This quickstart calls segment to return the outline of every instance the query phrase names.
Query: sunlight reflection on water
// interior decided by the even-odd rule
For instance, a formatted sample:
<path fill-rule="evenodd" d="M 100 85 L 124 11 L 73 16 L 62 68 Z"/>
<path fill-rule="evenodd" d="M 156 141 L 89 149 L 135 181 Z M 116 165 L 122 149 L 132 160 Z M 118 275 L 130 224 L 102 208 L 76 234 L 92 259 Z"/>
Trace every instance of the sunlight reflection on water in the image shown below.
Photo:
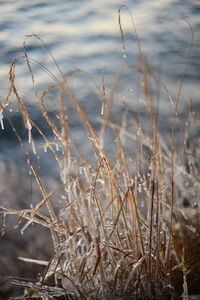
<path fill-rule="evenodd" d="M 97 85 L 101 85 L 102 70 L 104 70 L 106 86 L 109 87 L 114 74 L 123 67 L 137 64 L 138 59 L 137 46 L 130 14 L 126 8 L 121 9 L 121 20 L 124 33 L 127 52 L 126 59 L 123 58 L 118 19 L 119 2 L 115 0 L 107 1 L 62 1 L 48 1 L 36 0 L 29 2 L 22 0 L 18 2 L 13 0 L 8 2 L 0 2 L 0 85 L 3 92 L 3 96 L 7 94 L 9 65 L 14 58 L 23 54 L 23 43 L 25 36 L 34 33 L 40 36 L 53 54 L 63 72 L 67 73 L 77 69 L 80 69 L 90 74 L 96 82 Z M 152 0 L 134 1 L 128 0 L 123 3 L 129 8 L 134 20 L 141 43 L 143 52 L 147 57 L 152 69 L 161 73 L 162 80 L 174 98 L 182 76 L 191 39 L 191 33 L 187 24 L 182 18 L 191 23 L 195 34 L 195 38 L 190 68 L 187 70 L 183 93 L 185 99 L 192 97 L 194 101 L 198 101 L 199 65 L 199 6 L 194 0 L 183 2 L 179 0 Z M 37 39 L 31 38 L 27 40 L 28 53 L 31 57 L 44 65 L 54 74 L 60 78 L 60 75 L 51 57 Z M 32 90 L 32 82 L 24 63 L 18 62 L 16 81 L 18 87 L 25 95 Z M 137 83 L 135 70 L 130 70 L 122 79 L 120 95 L 125 91 L 130 88 L 135 90 Z M 52 83 L 52 79 L 37 67 L 32 66 L 36 80 L 36 89 L 43 88 Z M 76 92 L 82 91 L 82 96 L 87 94 L 86 87 L 89 86 L 89 93 L 92 92 L 91 83 L 87 84 L 88 78 L 82 77 L 75 80 L 75 85 Z M 30 96 L 27 101 L 34 101 Z M 164 99 L 161 104 L 165 106 Z"/>

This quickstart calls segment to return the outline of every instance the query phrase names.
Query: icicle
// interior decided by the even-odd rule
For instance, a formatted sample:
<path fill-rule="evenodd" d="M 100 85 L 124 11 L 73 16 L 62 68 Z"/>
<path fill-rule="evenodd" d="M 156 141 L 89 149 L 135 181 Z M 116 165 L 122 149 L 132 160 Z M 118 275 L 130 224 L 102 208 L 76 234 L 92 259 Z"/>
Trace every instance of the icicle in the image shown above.
<path fill-rule="evenodd" d="M 140 136 L 141 132 L 141 127 L 138 127 L 137 131 L 137 135 Z"/>
<path fill-rule="evenodd" d="M 24 232 L 33 221 L 34 220 L 28 220 L 25 225 L 21 228 L 20 232 L 22 233 L 20 234 L 24 234 Z"/>
<path fill-rule="evenodd" d="M 123 48 L 122 51 L 122 55 L 125 60 L 127 58 L 126 49 Z"/>
<path fill-rule="evenodd" d="M 172 107 L 174 107 L 174 104 L 172 99 L 170 95 L 168 96 L 171 103 Z"/>
<path fill-rule="evenodd" d="M 61 178 L 61 181 L 64 183 L 62 184 L 66 184 L 66 170 L 67 172 L 66 167 L 64 164 L 64 167 L 60 174 Z"/>
<path fill-rule="evenodd" d="M 37 154 L 36 151 L 34 140 L 32 138 L 32 144 L 31 142 L 32 145 L 32 149 L 35 156 Z"/>
<path fill-rule="evenodd" d="M 102 105 L 101 111 L 101 115 L 104 115 L 104 102 Z"/>
<path fill-rule="evenodd" d="M 67 184 L 65 188 L 65 192 L 69 194 L 71 190 L 70 184 Z"/>
<path fill-rule="evenodd" d="M 27 120 L 27 124 L 28 134 L 28 139 L 29 145 L 31 143 L 32 139 L 31 133 L 32 127 L 32 126 L 28 118 Z"/>
<path fill-rule="evenodd" d="M 4 130 L 3 116 L 2 110 L 0 113 L 0 119 L 1 129 Z"/>
<path fill-rule="evenodd" d="M 83 167 L 81 166 L 80 165 L 79 170 L 80 175 L 84 174 L 83 173 Z"/>
<path fill-rule="evenodd" d="M 27 158 L 27 163 L 30 167 L 31 165 L 30 160 L 31 159 Z"/>

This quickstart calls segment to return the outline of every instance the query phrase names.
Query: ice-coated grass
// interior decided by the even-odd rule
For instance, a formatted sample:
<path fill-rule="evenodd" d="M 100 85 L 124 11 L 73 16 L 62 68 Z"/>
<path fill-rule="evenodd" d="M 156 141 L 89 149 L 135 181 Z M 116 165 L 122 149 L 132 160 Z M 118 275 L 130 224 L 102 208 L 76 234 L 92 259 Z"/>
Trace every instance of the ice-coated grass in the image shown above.
<path fill-rule="evenodd" d="M 14 60 L 10 70 L 10 90 L 8 96 L 1 105 L 2 112 L 9 104 L 9 98 L 14 96 L 18 102 L 27 132 L 27 140 L 32 146 L 32 151 L 35 156 L 38 149 L 34 142 L 34 130 L 38 131 L 43 141 L 42 149 L 53 154 L 54 163 L 59 170 L 60 178 L 59 189 L 47 191 L 39 175 L 37 167 L 33 162 L 32 157 L 19 133 L 13 128 L 25 154 L 31 171 L 36 180 L 41 197 L 37 204 L 31 205 L 29 209 L 15 210 L 10 207 L 1 207 L 2 213 L 15 214 L 28 221 L 21 228 L 21 233 L 25 233 L 33 222 L 48 228 L 53 243 L 52 258 L 48 261 L 20 257 L 25 263 L 35 263 L 44 266 L 44 273 L 36 280 L 12 279 L 12 283 L 24 287 L 24 295 L 15 299 L 181 299 L 189 299 L 189 294 L 199 294 L 200 279 L 199 275 L 200 265 L 199 178 L 198 159 L 187 144 L 190 139 L 189 125 L 184 128 L 182 144 L 183 160 L 177 150 L 175 131 L 177 125 L 182 81 L 173 107 L 171 133 L 167 138 L 158 129 L 159 104 L 151 88 L 151 80 L 158 82 L 157 76 L 149 67 L 146 59 L 143 55 L 135 27 L 133 22 L 134 31 L 137 38 L 141 87 L 143 87 L 142 96 L 146 104 L 146 110 L 152 125 L 149 132 L 145 131 L 139 109 L 132 126 L 128 126 L 128 114 L 125 112 L 121 121 L 117 121 L 112 115 L 113 100 L 120 77 L 120 72 L 115 78 L 109 92 L 105 90 L 104 77 L 102 77 L 102 93 L 101 128 L 97 133 L 68 82 L 68 78 L 63 73 L 43 41 L 37 36 L 54 61 L 60 73 L 61 80 L 43 66 L 38 66 L 44 70 L 55 80 L 55 84 L 47 88 L 38 95 L 38 101 L 41 113 L 51 130 L 54 140 L 48 138 L 30 116 L 25 101 L 20 95 L 15 84 L 15 67 L 18 60 L 25 60 L 33 80 L 32 64 L 37 62 L 31 60 L 24 43 L 25 55 Z M 89 155 L 74 137 L 69 124 L 68 103 L 72 105 L 83 125 L 82 129 L 86 134 L 90 149 Z M 51 116 L 47 107 L 47 99 L 53 91 L 57 102 L 57 110 Z M 186 122 L 198 125 L 199 121 L 191 105 Z M 124 56 L 126 55 L 125 40 L 121 18 L 121 7 L 119 13 L 119 24 Z M 115 138 L 108 148 L 109 140 L 105 140 L 106 131 L 111 131 Z M 189 207 L 183 208 L 184 201 L 188 201 Z M 3 116 L 1 111 L 0 119 L 3 130 Z"/>

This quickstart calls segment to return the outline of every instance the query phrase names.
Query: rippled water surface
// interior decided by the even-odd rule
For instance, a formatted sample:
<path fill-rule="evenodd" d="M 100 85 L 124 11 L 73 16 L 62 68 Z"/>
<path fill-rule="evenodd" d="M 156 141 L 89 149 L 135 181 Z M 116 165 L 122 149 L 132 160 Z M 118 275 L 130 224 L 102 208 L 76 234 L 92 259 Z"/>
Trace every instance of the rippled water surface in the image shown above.
<path fill-rule="evenodd" d="M 41 1 L 10 0 L 8 1 L 0 1 L 0 80 L 1 88 L 7 88 L 7 75 L 10 63 L 15 57 L 23 54 L 22 45 L 26 35 L 34 33 L 42 38 L 53 54 L 64 73 L 71 71 L 76 68 L 81 69 L 93 76 L 96 81 L 100 81 L 100 74 L 104 68 L 109 83 L 110 76 L 126 64 L 135 64 L 137 57 L 136 41 L 133 35 L 133 28 L 130 16 L 126 9 L 122 9 L 121 18 L 126 40 L 127 58 L 124 59 L 121 50 L 121 43 L 118 22 L 118 9 L 121 4 L 127 5 L 132 13 L 141 42 L 143 51 L 147 56 L 151 65 L 158 69 L 161 61 L 161 71 L 167 84 L 171 84 L 176 80 L 180 79 L 184 66 L 191 39 L 191 33 L 189 27 L 183 19 L 189 21 L 193 28 L 195 38 L 190 67 L 187 72 L 187 80 L 186 84 L 195 97 L 197 95 L 193 88 L 198 82 L 200 73 L 199 69 L 199 36 L 200 20 L 199 16 L 200 8 L 199 1 L 191 0 L 184 1 L 164 0 L 123 1 L 111 0 L 107 1 L 101 0 L 92 1 L 76 0 L 70 1 L 59 0 Z M 31 37 L 27 42 L 30 56 L 49 68 L 54 74 L 58 74 L 54 63 L 40 42 Z M 27 71 L 23 64 L 18 63 L 17 74 L 19 87 L 24 91 L 29 91 L 32 82 L 27 79 Z M 35 68 L 35 73 L 40 84 L 52 83 L 51 79 L 43 72 Z M 175 84 L 171 88 L 177 88 L 176 82 Z"/>
<path fill-rule="evenodd" d="M 185 1 L 167 0 L 120 1 L 114 0 L 105 1 L 101 0 L 92 1 L 78 0 L 51 0 L 47 1 L 37 0 L 28 1 L 22 0 L 11 0 L 7 1 L 0 1 L 0 84 L 1 92 L 0 96 L 2 102 L 8 91 L 8 75 L 10 64 L 14 58 L 23 55 L 23 42 L 26 42 L 29 57 L 46 67 L 56 76 L 61 79 L 57 66 L 41 42 L 36 38 L 26 36 L 36 34 L 42 39 L 53 55 L 64 74 L 77 70 L 82 70 L 86 73 L 77 74 L 71 83 L 83 106 L 92 119 L 100 116 L 101 104 L 97 107 L 101 100 L 102 72 L 104 72 L 104 83 L 108 93 L 114 74 L 122 68 L 126 69 L 122 77 L 116 96 L 121 102 L 127 100 L 130 105 L 136 102 L 138 95 L 138 72 L 135 67 L 138 61 L 138 50 L 131 17 L 131 13 L 139 36 L 143 53 L 145 54 L 152 69 L 158 73 L 163 85 L 167 86 L 168 92 L 174 101 L 184 71 L 193 31 L 194 35 L 193 46 L 189 66 L 186 71 L 184 84 L 181 96 L 181 101 L 186 103 L 191 98 L 195 104 L 199 102 L 199 89 L 200 65 L 199 61 L 200 53 L 200 36 L 199 32 L 200 26 L 200 1 L 190 0 Z M 32 64 L 33 72 L 36 80 L 33 93 L 33 86 L 29 72 L 22 59 L 17 63 L 16 74 L 16 84 L 23 98 L 32 103 L 36 102 L 35 91 L 39 92 L 41 88 L 45 88 L 50 84 L 54 83 L 53 79 L 37 65 Z M 120 5 L 127 5 L 121 9 L 121 23 L 125 37 L 126 57 L 122 54 L 122 44 L 118 22 Z M 161 92 L 160 102 L 164 112 L 168 112 L 170 105 L 170 100 L 164 88 Z M 79 128 L 76 119 L 71 118 L 73 126 L 78 132 Z M 5 131 L 1 138 L 11 139 L 9 131 Z M 15 125 L 21 124 L 17 119 Z"/>

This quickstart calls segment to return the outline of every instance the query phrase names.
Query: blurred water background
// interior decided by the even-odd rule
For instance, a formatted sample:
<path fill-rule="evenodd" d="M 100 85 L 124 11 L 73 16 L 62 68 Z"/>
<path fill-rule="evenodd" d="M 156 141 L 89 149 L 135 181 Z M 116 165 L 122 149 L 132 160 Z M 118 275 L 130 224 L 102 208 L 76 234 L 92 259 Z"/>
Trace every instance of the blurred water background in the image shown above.
<path fill-rule="evenodd" d="M 23 42 L 26 41 L 29 56 L 45 67 L 61 80 L 59 72 L 52 58 L 40 41 L 35 38 L 26 38 L 27 35 L 36 34 L 42 39 L 53 55 L 64 74 L 70 74 L 74 71 L 83 70 L 75 75 L 70 83 L 79 99 L 82 106 L 94 123 L 101 114 L 102 100 L 102 72 L 104 76 L 104 84 L 108 95 L 115 73 L 121 70 L 125 69 L 115 95 L 115 102 L 124 107 L 128 104 L 131 109 L 135 112 L 141 88 L 136 67 L 138 62 L 138 49 L 130 14 L 126 8 L 121 9 L 121 22 L 125 36 L 126 58 L 122 52 L 122 44 L 118 20 L 118 12 L 120 5 L 126 5 L 132 14 L 141 44 L 143 53 L 147 58 L 151 68 L 157 73 L 161 80 L 160 99 L 160 114 L 171 115 L 172 111 L 171 101 L 175 102 L 178 88 L 182 79 L 192 37 L 191 24 L 194 34 L 193 47 L 181 94 L 181 105 L 187 109 L 188 101 L 192 100 L 198 107 L 199 99 L 200 55 L 200 3 L 196 0 L 163 0 L 123 1 L 111 0 L 107 1 L 99 0 L 95 1 L 75 0 L 44 1 L 40 0 L 27 1 L 23 0 L 15 1 L 0 1 L 0 101 L 3 102 L 8 92 L 9 83 L 8 76 L 10 65 L 13 59 L 24 54 Z M 17 64 L 15 82 L 20 94 L 26 102 L 32 104 L 31 110 L 37 119 L 37 110 L 36 106 L 37 97 L 42 89 L 54 83 L 53 79 L 37 65 L 31 64 L 36 81 L 33 86 L 29 70 L 22 59 Z M 0 136 L 0 151 L 3 158 L 10 155 L 13 159 L 13 147 L 15 147 L 13 140 L 12 130 L 5 124 Z M 9 108 L 9 114 L 17 128 L 22 128 L 20 113 L 15 108 L 16 100 Z M 71 114 L 70 122 L 79 141 L 85 143 L 80 130 L 80 125 L 75 116 Z M 164 129 L 169 125 L 166 118 L 166 124 L 160 122 Z M 56 106 L 57 99 L 55 96 L 54 102 Z M 140 105 L 144 105 L 141 98 Z M 168 89 L 163 88 L 164 84 Z M 15 151 L 17 156 L 17 147 Z"/>
<path fill-rule="evenodd" d="M 94 1 L 82 0 L 34 0 L 30 1 L 22 0 L 12 0 L 4 1 L 0 0 L 0 102 L 3 102 L 8 92 L 9 83 L 8 78 L 9 67 L 15 57 L 23 55 L 23 44 L 26 35 L 37 34 L 45 43 L 50 50 L 64 74 L 83 69 L 84 73 L 78 72 L 72 82 L 72 86 L 82 105 L 92 120 L 96 120 L 101 114 L 102 73 L 103 71 L 106 91 L 108 93 L 115 73 L 124 68 L 125 70 L 116 93 L 116 99 L 122 107 L 126 101 L 132 110 L 132 118 L 134 114 L 135 104 L 139 94 L 137 65 L 138 59 L 137 45 L 130 15 L 126 8 L 121 9 L 121 17 L 125 38 L 127 52 L 125 58 L 122 52 L 122 44 L 118 22 L 118 12 L 120 5 L 126 5 L 132 14 L 141 43 L 142 49 L 147 58 L 152 70 L 158 72 L 163 84 L 167 86 L 168 92 L 162 88 L 160 99 L 161 115 L 167 115 L 172 113 L 171 101 L 175 101 L 176 94 L 183 74 L 191 41 L 192 34 L 187 22 L 192 26 L 194 34 L 194 41 L 189 66 L 186 71 L 184 84 L 181 96 L 181 102 L 183 106 L 182 114 L 190 99 L 198 109 L 199 105 L 200 51 L 200 0 L 126 0 L 122 1 L 114 0 L 98 0 Z M 4 117 L 4 130 L 0 129 L 0 188 L 1 200 L 4 205 L 9 205 L 12 200 L 12 207 L 24 207 L 24 202 L 28 207 L 30 192 L 31 180 L 27 175 L 29 171 L 23 154 Z M 36 107 L 37 97 L 41 90 L 54 83 L 51 77 L 37 66 L 32 66 L 36 81 L 34 87 L 28 70 L 23 61 L 19 61 L 16 70 L 16 84 L 22 97 L 30 104 L 33 114 L 37 115 L 38 111 Z M 37 38 L 30 38 L 26 40 L 29 56 L 48 68 L 52 73 L 61 78 L 57 68 L 51 57 Z M 40 148 L 40 164 L 41 176 L 45 177 L 46 183 L 53 189 L 55 182 L 51 179 L 54 168 L 49 162 L 49 157 Z M 7 112 L 17 128 L 22 131 L 22 121 L 14 100 L 13 106 L 9 106 Z M 75 116 L 71 115 L 71 125 L 77 138 L 82 146 L 85 138 L 80 129 L 80 125 Z M 7 253 L 8 247 L 14 249 L 10 240 L 6 243 L 4 239 L 3 254 Z M 168 125 L 168 118 L 165 122 L 161 122 L 164 131 Z M 12 237 L 15 244 L 19 237 L 15 232 Z M 4 272 L 9 273 L 7 265 Z M 13 201 L 17 197 L 19 202 Z M 15 255 L 14 251 L 8 255 Z"/>
<path fill-rule="evenodd" d="M 127 57 L 123 59 L 118 20 L 118 10 L 121 4 L 127 5 L 132 14 L 141 43 L 143 52 L 148 58 L 150 64 L 154 70 L 158 70 L 161 74 L 163 82 L 168 86 L 169 90 L 176 90 L 183 72 L 191 40 L 191 32 L 184 19 L 191 24 L 194 32 L 194 44 L 190 64 L 187 72 L 184 92 L 186 97 L 198 98 L 198 91 L 197 86 L 200 74 L 199 62 L 200 40 L 199 30 L 200 26 L 199 16 L 200 8 L 199 1 L 193 0 L 182 1 L 176 0 L 148 0 L 123 1 L 111 0 L 107 1 L 101 0 L 93 1 L 77 0 L 41 1 L 43 0 L 23 1 L 8 0 L 10 1 L 0 1 L 0 76 L 1 96 L 6 95 L 8 84 L 8 72 L 10 63 L 14 58 L 23 54 L 23 43 L 25 36 L 34 33 L 40 36 L 51 51 L 64 73 L 80 69 L 90 74 L 96 82 L 100 85 L 102 69 L 105 73 L 105 82 L 109 85 L 112 77 L 119 69 L 129 64 L 136 64 L 138 56 L 136 42 L 133 32 L 133 28 L 130 16 L 126 9 L 122 9 L 121 18 L 126 41 Z M 29 55 L 48 68 L 54 75 L 59 75 L 54 63 L 40 42 L 32 38 L 27 43 Z M 16 74 L 19 89 L 31 100 L 29 93 L 32 87 L 31 79 L 23 63 L 19 63 Z M 34 74 L 40 87 L 44 87 L 48 84 L 53 83 L 49 76 L 36 67 Z M 135 92 L 135 84 L 129 74 L 125 79 L 123 88 L 132 88 Z M 86 86 L 86 80 L 82 79 L 81 93 L 87 89 L 87 94 L 90 87 Z M 75 89 L 79 91 L 79 85 Z"/>
<path fill-rule="evenodd" d="M 16 1 L 0 1 L 0 76 L 1 98 L 7 94 L 8 82 L 8 74 L 10 63 L 14 58 L 23 54 L 23 44 L 26 35 L 35 34 L 39 35 L 51 51 L 64 74 L 79 69 L 89 73 L 97 85 L 101 85 L 102 70 L 104 72 L 105 84 L 109 87 L 114 74 L 122 68 L 128 65 L 136 65 L 138 58 L 138 52 L 131 19 L 129 13 L 126 9 L 121 9 L 121 18 L 126 42 L 127 56 L 123 59 L 118 18 L 118 10 L 121 4 L 127 5 L 132 14 L 141 43 L 143 52 L 147 57 L 152 70 L 160 73 L 162 81 L 168 88 L 171 95 L 174 96 L 181 79 L 185 66 L 192 35 L 186 20 L 190 23 L 194 32 L 194 44 L 190 61 L 190 65 L 186 73 L 183 95 L 185 99 L 191 98 L 198 102 L 198 87 L 200 72 L 199 64 L 200 44 L 199 33 L 200 23 L 199 18 L 200 6 L 199 1 L 193 0 L 186 1 L 170 0 L 158 1 L 160 0 L 126 1 L 122 2 L 114 0 L 104 1 L 80 1 L 76 0 L 70 1 L 51 1 L 34 0 L 28 2 L 24 0 Z M 27 42 L 29 56 L 45 66 L 54 74 L 59 77 L 59 73 L 52 59 L 45 49 L 37 39 L 31 38 Z M 28 101 L 35 101 L 34 95 L 29 93 L 33 90 L 29 72 L 23 63 L 19 61 L 16 73 L 16 82 L 20 91 Z M 100 94 L 98 90 L 95 90 L 87 76 L 83 76 L 76 81 L 75 90 L 82 98 L 89 93 L 96 92 Z M 137 72 L 132 70 L 122 77 L 122 86 L 120 93 L 127 97 L 127 89 L 133 92 L 137 91 L 136 82 L 132 80 Z M 54 82 L 49 75 L 37 67 L 33 67 L 38 90 Z M 162 105 L 167 100 L 163 98 Z"/>
<path fill-rule="evenodd" d="M 199 100 L 199 90 L 198 86 L 200 73 L 199 62 L 200 47 L 199 18 L 200 6 L 199 1 L 193 0 L 186 1 L 170 0 L 161 1 L 157 0 L 129 1 L 120 2 L 115 0 L 105 1 L 86 1 L 82 0 L 64 1 L 35 1 L 10 1 L 0 1 L 0 77 L 1 103 L 8 93 L 8 74 L 10 65 L 14 58 L 23 55 L 23 43 L 26 39 L 29 56 L 44 66 L 60 79 L 61 77 L 56 66 L 48 52 L 36 38 L 25 39 L 26 35 L 37 34 L 42 39 L 50 50 L 64 74 L 78 70 L 82 70 L 90 76 L 90 78 L 82 73 L 75 76 L 72 85 L 83 107 L 89 115 L 91 119 L 95 119 L 101 112 L 102 72 L 104 73 L 104 83 L 108 93 L 115 73 L 123 68 L 127 68 L 122 77 L 116 97 L 118 102 L 122 104 L 127 101 L 134 108 L 139 91 L 136 65 L 138 61 L 138 51 L 131 18 L 126 8 L 121 10 L 121 19 L 124 32 L 127 52 L 125 59 L 122 52 L 122 45 L 118 21 L 118 12 L 120 5 L 127 5 L 132 14 L 141 43 L 142 49 L 147 58 L 152 70 L 157 72 L 162 82 L 167 88 L 161 96 L 160 105 L 162 113 L 171 113 L 170 106 L 170 101 L 174 101 L 182 78 L 192 37 L 191 31 L 186 22 L 190 23 L 194 32 L 194 42 L 189 66 L 186 72 L 181 98 L 181 102 L 185 104 L 190 99 L 197 104 Z M 32 83 L 30 73 L 24 62 L 20 60 L 17 65 L 16 72 L 16 84 L 20 93 L 27 102 L 36 103 L 36 96 L 42 88 L 46 88 L 50 84 L 54 83 L 51 77 L 37 66 L 32 65 L 36 82 L 34 88 Z M 11 140 L 10 131 L 0 134 L 4 141 Z M 11 107 L 12 117 L 17 118 L 18 113 Z M 2 140 L 0 148 L 5 148 Z M 77 122 L 73 122 L 74 128 Z M 18 127 L 18 118 L 16 123 Z"/>

